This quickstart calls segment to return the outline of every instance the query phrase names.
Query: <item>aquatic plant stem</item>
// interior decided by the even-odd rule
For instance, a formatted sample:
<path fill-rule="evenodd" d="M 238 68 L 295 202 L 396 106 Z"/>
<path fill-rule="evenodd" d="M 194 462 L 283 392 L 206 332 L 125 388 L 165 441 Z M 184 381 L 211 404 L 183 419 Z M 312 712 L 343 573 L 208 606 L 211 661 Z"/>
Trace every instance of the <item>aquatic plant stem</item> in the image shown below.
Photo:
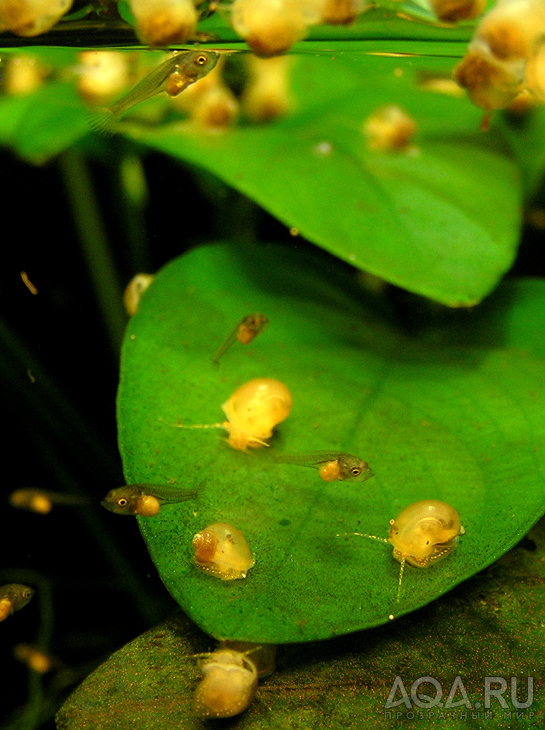
<path fill-rule="evenodd" d="M 59 162 L 83 254 L 86 261 L 89 273 L 97 298 L 99 306 L 113 351 L 118 354 L 126 322 L 126 318 L 122 304 L 122 292 L 116 272 L 115 266 L 101 218 L 100 209 L 94 191 L 90 174 L 83 155 L 73 149 L 69 149 L 60 156 Z"/>

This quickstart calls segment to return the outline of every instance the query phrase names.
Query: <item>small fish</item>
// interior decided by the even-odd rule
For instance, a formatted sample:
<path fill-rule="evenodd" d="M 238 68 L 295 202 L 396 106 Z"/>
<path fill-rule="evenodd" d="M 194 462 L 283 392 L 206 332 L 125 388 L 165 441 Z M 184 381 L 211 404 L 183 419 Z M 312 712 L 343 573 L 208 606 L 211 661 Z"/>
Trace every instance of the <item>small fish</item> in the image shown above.
<path fill-rule="evenodd" d="M 178 503 L 189 499 L 197 495 L 197 490 L 190 490 L 175 488 L 170 488 L 158 485 L 134 484 L 112 489 L 101 502 L 102 506 L 114 513 L 124 515 L 154 516 L 159 513 L 161 505 Z"/>
<path fill-rule="evenodd" d="M 48 491 L 37 488 L 22 488 L 11 493 L 8 499 L 10 505 L 16 508 L 32 511 L 41 514 L 48 514 L 55 505 L 64 505 L 73 506 L 86 504 L 90 504 L 90 500 L 86 497 Z"/>
<path fill-rule="evenodd" d="M 219 54 L 213 51 L 200 50 L 187 52 L 177 52 L 166 60 L 133 86 L 123 97 L 109 107 L 102 107 L 90 113 L 89 118 L 90 126 L 96 131 L 109 135 L 114 133 L 116 123 L 129 109 L 154 95 L 165 91 L 173 96 L 179 94 L 190 85 L 208 74 L 216 65 L 219 59 Z"/>
<path fill-rule="evenodd" d="M 0 586 L 0 621 L 4 620 L 15 611 L 22 609 L 31 599 L 34 594 L 34 589 L 26 585 L 13 583 Z"/>
<path fill-rule="evenodd" d="M 237 339 L 243 345 L 249 344 L 259 333 L 264 331 L 269 321 L 267 317 L 260 313 L 252 313 L 242 318 L 228 336 L 224 342 L 216 352 L 212 361 L 216 364 L 223 355 Z"/>
<path fill-rule="evenodd" d="M 374 476 L 374 473 L 365 461 L 353 455 L 342 452 L 328 452 L 324 451 L 301 454 L 280 454 L 275 456 L 275 462 L 315 468 L 319 469 L 320 477 L 325 481 L 355 481 L 362 482 Z"/>

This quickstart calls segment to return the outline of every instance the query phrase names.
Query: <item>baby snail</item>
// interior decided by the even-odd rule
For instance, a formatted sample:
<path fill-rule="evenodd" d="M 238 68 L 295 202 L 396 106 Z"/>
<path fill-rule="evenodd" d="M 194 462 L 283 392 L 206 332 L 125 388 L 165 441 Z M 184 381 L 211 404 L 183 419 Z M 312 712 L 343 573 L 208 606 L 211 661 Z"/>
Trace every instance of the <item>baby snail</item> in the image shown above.
<path fill-rule="evenodd" d="M 461 524 L 459 515 L 453 507 L 441 501 L 435 500 L 422 500 L 408 506 L 396 518 L 389 521 L 390 526 L 388 539 L 362 533 L 352 533 L 355 535 L 365 537 L 393 545 L 393 557 L 400 562 L 400 568 L 397 597 L 399 603 L 405 562 L 417 567 L 425 568 L 448 555 L 458 544 L 459 536 L 465 534 L 465 530 Z"/>
<path fill-rule="evenodd" d="M 13 583 L 0 586 L 0 621 L 4 620 L 10 615 L 26 606 L 34 594 L 34 589 L 26 585 Z"/>
<path fill-rule="evenodd" d="M 203 675 L 202 680 L 195 691 L 193 698 L 193 714 L 202 719 L 225 718 L 235 716 L 247 709 L 256 693 L 258 681 L 258 673 L 254 663 L 246 654 L 232 649 L 221 648 L 214 652 L 203 656 L 199 661 L 199 667 Z"/>
<path fill-rule="evenodd" d="M 252 313 L 242 318 L 231 332 L 223 343 L 218 349 L 215 354 L 212 361 L 217 364 L 220 359 L 237 339 L 241 344 L 246 345 L 252 342 L 257 335 L 265 330 L 269 320 L 265 315 L 258 313 Z"/>
<path fill-rule="evenodd" d="M 159 485 L 133 484 L 110 490 L 101 503 L 106 509 L 117 514 L 125 515 L 154 516 L 158 514 L 163 504 L 173 504 L 188 500 L 197 495 L 197 490 L 192 490 L 164 487 Z"/>
<path fill-rule="evenodd" d="M 275 667 L 277 644 L 259 643 L 230 640 L 221 640 L 217 649 L 228 649 L 234 651 L 240 652 L 246 655 L 251 655 L 251 659 L 257 670 L 258 678 L 261 679 L 270 675 L 275 672 Z"/>
<path fill-rule="evenodd" d="M 351 454 L 340 452 L 330 452 L 325 451 L 302 454 L 281 454 L 275 455 L 275 462 L 317 468 L 321 479 L 327 482 L 332 481 L 353 481 L 362 482 L 374 476 L 374 473 L 365 461 Z"/>
<path fill-rule="evenodd" d="M 204 425 L 171 424 L 176 427 L 189 429 L 204 428 L 224 428 L 229 434 L 226 442 L 235 450 L 245 451 L 249 448 L 258 448 L 270 445 L 265 442 L 272 436 L 273 428 L 287 418 L 291 410 L 292 404 L 292 397 L 287 387 L 279 381 L 269 378 L 259 378 L 250 381 L 238 388 L 221 407 L 228 418 L 227 422 Z"/>
<path fill-rule="evenodd" d="M 223 580 L 230 580 L 246 578 L 248 570 L 253 567 L 255 562 L 245 537 L 238 529 L 225 523 L 216 523 L 194 535 L 192 543 L 196 565 L 204 571 L 212 574 Z"/>
<path fill-rule="evenodd" d="M 131 317 L 137 312 L 141 298 L 144 293 L 154 280 L 155 276 L 151 274 L 141 273 L 133 277 L 125 289 L 123 296 L 123 300 L 126 312 Z"/>

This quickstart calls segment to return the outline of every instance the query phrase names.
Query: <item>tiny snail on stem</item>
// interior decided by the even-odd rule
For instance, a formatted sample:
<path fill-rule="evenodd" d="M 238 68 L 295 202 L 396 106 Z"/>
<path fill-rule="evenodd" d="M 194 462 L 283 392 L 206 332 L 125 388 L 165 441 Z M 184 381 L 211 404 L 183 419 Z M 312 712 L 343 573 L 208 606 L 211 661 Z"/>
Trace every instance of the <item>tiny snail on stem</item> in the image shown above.
<path fill-rule="evenodd" d="M 170 488 L 158 485 L 134 484 L 110 490 L 101 503 L 106 509 L 117 514 L 126 515 L 153 516 L 158 514 L 163 504 L 173 504 L 188 500 L 197 495 L 197 490 L 188 489 Z"/>
<path fill-rule="evenodd" d="M 290 392 L 284 384 L 277 380 L 269 378 L 259 378 L 250 381 L 238 388 L 222 406 L 228 420 L 223 423 L 188 425 L 178 423 L 170 425 L 179 428 L 189 429 L 218 428 L 225 429 L 229 434 L 227 442 L 233 449 L 245 451 L 249 448 L 258 448 L 270 445 L 265 442 L 272 436 L 273 428 L 287 418 L 291 410 L 292 400 Z"/>
<path fill-rule="evenodd" d="M 397 597 L 399 603 L 405 562 L 420 568 L 425 568 L 448 555 L 458 544 L 460 535 L 465 534 L 465 530 L 461 524 L 459 515 L 454 508 L 444 502 L 436 500 L 422 500 L 408 506 L 396 518 L 389 521 L 390 526 L 388 539 L 362 533 L 353 534 L 393 545 L 393 557 L 400 562 L 400 568 Z"/>
<path fill-rule="evenodd" d="M 238 323 L 215 353 L 212 362 L 218 363 L 220 359 L 236 340 L 245 345 L 249 344 L 260 333 L 264 331 L 269 321 L 267 317 L 260 313 L 253 313 L 243 317 Z"/>
<path fill-rule="evenodd" d="M 232 717 L 241 713 L 249 706 L 256 693 L 258 681 L 258 672 L 254 663 L 246 655 L 252 651 L 243 653 L 233 649 L 221 648 L 212 653 L 203 655 L 199 661 L 199 667 L 203 675 L 203 679 L 196 689 L 193 698 L 193 714 L 202 719 L 208 719 Z"/>
<path fill-rule="evenodd" d="M 321 479 L 325 481 L 355 481 L 362 482 L 374 476 L 374 473 L 365 461 L 351 454 L 340 452 L 317 451 L 304 454 L 275 454 L 275 462 L 314 468 L 318 468 Z"/>
<path fill-rule="evenodd" d="M 132 317 L 137 312 L 142 296 L 154 280 L 155 276 L 152 274 L 141 273 L 134 276 L 124 290 L 123 299 L 125 309 L 128 315 Z"/>
<path fill-rule="evenodd" d="M 194 535 L 192 543 L 196 565 L 204 571 L 210 573 L 223 580 L 230 580 L 246 578 L 248 571 L 255 563 L 247 542 L 243 534 L 236 528 L 225 523 L 216 523 L 209 526 L 202 531 Z"/>

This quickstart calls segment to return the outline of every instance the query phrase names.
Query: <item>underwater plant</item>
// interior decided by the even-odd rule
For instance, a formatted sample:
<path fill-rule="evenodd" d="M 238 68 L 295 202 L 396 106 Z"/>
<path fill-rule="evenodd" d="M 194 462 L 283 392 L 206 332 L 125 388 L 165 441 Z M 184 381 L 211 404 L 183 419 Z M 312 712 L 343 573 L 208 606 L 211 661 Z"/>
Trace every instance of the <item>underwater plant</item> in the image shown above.
<path fill-rule="evenodd" d="M 456 728 L 471 720 L 500 728 L 508 711 L 539 724 L 545 708 L 534 673 L 540 664 L 545 546 L 544 498 L 545 286 L 541 239 L 544 228 L 545 115 L 542 70 L 545 17 L 544 0 L 501 0 L 497 3 L 333 0 L 129 1 L 55 4 L 26 2 L 0 5 L 0 145 L 11 180 L 5 208 L 22 230 L 22 242 L 10 246 L 2 313 L 0 371 L 16 426 L 7 434 L 9 454 L 22 438 L 33 456 L 10 465 L 6 493 L 4 584 L 27 590 L 23 602 L 5 595 L 5 635 L 14 707 L 4 709 L 5 728 L 82 727 L 197 728 L 240 713 L 240 728 L 411 727 L 417 712 L 443 712 L 442 726 Z"/>

